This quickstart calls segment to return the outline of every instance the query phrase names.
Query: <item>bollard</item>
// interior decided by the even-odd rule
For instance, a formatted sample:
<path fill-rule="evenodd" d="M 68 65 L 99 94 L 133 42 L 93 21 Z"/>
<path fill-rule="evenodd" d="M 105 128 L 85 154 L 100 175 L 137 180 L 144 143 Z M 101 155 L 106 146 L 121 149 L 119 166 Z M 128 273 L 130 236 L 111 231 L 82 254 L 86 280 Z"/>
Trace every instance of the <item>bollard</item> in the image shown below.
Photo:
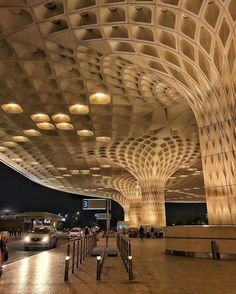
<path fill-rule="evenodd" d="M 72 258 L 72 273 L 74 273 L 75 258 L 75 242 L 73 242 Z"/>
<path fill-rule="evenodd" d="M 132 280 L 133 276 L 132 271 L 132 256 L 129 256 L 128 259 L 128 268 L 129 280 Z"/>
<path fill-rule="evenodd" d="M 70 256 L 70 244 L 68 244 L 67 247 L 67 256 Z"/>
<path fill-rule="evenodd" d="M 77 249 L 76 262 L 76 268 L 78 268 L 79 264 L 79 245 L 80 243 L 78 239 L 77 244 Z"/>
<path fill-rule="evenodd" d="M 101 256 L 97 256 L 96 271 L 96 279 L 99 280 L 100 280 L 101 270 Z"/>
<path fill-rule="evenodd" d="M 128 255 L 131 256 L 132 255 L 131 250 L 131 244 L 129 240 L 128 247 Z"/>
<path fill-rule="evenodd" d="M 68 281 L 69 273 L 69 266 L 70 256 L 66 256 L 65 259 L 65 268 L 64 277 L 64 281 Z"/>

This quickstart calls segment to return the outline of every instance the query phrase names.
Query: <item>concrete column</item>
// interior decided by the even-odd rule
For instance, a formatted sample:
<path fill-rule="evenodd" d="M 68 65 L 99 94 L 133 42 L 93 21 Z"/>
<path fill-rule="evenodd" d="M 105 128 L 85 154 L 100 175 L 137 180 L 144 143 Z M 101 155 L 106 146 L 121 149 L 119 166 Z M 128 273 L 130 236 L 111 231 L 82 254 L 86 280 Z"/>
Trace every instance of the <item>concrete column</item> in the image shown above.
<path fill-rule="evenodd" d="M 162 227 L 166 225 L 165 207 L 164 192 L 164 186 L 159 186 L 157 181 L 153 180 L 148 180 L 140 182 L 141 191 L 142 193 L 143 215 L 143 224 L 146 225 L 150 225 L 155 226 Z"/>
<path fill-rule="evenodd" d="M 235 124 L 235 120 L 228 120 L 199 128 L 199 134 L 201 147 L 201 151 L 203 171 L 204 181 L 209 223 L 219 225 L 236 224 L 236 147 Z"/>
<path fill-rule="evenodd" d="M 130 225 L 133 226 L 138 227 L 143 224 L 143 220 L 142 203 L 142 198 L 138 198 L 140 199 L 130 199 Z"/>

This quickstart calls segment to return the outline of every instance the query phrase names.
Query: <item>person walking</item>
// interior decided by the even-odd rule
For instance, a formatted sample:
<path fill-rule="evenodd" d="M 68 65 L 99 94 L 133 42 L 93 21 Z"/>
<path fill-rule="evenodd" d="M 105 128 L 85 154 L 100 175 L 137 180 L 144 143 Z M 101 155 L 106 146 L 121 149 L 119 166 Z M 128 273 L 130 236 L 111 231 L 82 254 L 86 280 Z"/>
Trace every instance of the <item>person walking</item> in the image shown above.
<path fill-rule="evenodd" d="M 8 259 L 8 252 L 6 244 L 7 240 L 6 239 L 0 231 L 0 277 L 1 277 L 3 273 L 3 269 L 4 261 L 5 263 Z"/>
<path fill-rule="evenodd" d="M 139 229 L 139 235 L 141 240 L 143 240 L 144 234 L 144 229 L 142 225 L 141 225 Z"/>

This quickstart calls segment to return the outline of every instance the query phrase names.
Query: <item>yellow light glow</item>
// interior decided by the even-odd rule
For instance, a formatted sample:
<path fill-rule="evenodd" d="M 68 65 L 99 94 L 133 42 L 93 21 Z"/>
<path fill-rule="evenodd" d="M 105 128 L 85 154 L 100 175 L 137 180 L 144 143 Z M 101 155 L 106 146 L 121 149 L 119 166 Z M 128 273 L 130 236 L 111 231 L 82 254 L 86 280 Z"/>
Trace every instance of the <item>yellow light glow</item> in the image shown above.
<path fill-rule="evenodd" d="M 50 119 L 48 115 L 47 114 L 39 113 L 37 114 L 35 114 L 31 115 L 31 118 L 34 122 L 39 123 L 45 123 L 50 121 Z"/>
<path fill-rule="evenodd" d="M 15 142 L 29 142 L 29 139 L 27 137 L 21 136 L 14 136 L 12 137 Z"/>
<path fill-rule="evenodd" d="M 106 93 L 98 92 L 96 93 L 94 93 L 89 96 L 90 102 L 92 104 L 108 104 L 110 101 L 110 95 Z"/>
<path fill-rule="evenodd" d="M 1 105 L 2 110 L 5 112 L 15 114 L 20 113 L 24 112 L 23 111 L 22 107 L 18 104 L 14 103 L 7 103 L 9 104 L 5 104 Z"/>
<path fill-rule="evenodd" d="M 0 146 L 0 152 L 4 152 L 7 151 L 7 148 L 6 148 L 2 146 Z"/>
<path fill-rule="evenodd" d="M 100 170 L 100 168 L 98 167 L 91 167 L 90 170 Z"/>
<path fill-rule="evenodd" d="M 70 115 L 62 114 L 56 114 L 52 116 L 52 120 L 57 123 L 67 123 L 71 121 L 70 117 L 68 116 Z"/>
<path fill-rule="evenodd" d="M 55 128 L 53 124 L 45 122 L 41 122 L 43 123 L 37 123 L 36 125 L 39 129 L 46 130 L 54 130 Z"/>
<path fill-rule="evenodd" d="M 108 143 L 112 140 L 111 139 L 110 137 L 102 136 L 100 137 L 96 137 L 96 141 L 100 143 Z"/>
<path fill-rule="evenodd" d="M 78 130 L 77 132 L 79 136 L 90 137 L 88 136 L 92 136 L 95 134 L 93 132 L 89 130 L 84 129 L 82 130 Z"/>
<path fill-rule="evenodd" d="M 87 105 L 77 104 L 73 104 L 75 105 L 71 105 L 69 108 L 70 113 L 73 114 L 87 114 L 89 111 L 89 109 Z"/>
<path fill-rule="evenodd" d="M 68 123 L 63 122 L 61 123 L 56 123 L 56 125 L 57 129 L 64 130 L 73 130 L 74 129 L 73 125 Z"/>
<path fill-rule="evenodd" d="M 42 134 L 38 131 L 33 129 L 28 129 L 30 130 L 23 130 L 24 134 L 28 136 L 34 136 L 32 137 L 36 136 L 40 136 Z"/>
<path fill-rule="evenodd" d="M 10 148 L 11 147 L 15 147 L 17 144 L 13 142 L 7 141 L 8 142 L 3 142 L 3 145 Z"/>

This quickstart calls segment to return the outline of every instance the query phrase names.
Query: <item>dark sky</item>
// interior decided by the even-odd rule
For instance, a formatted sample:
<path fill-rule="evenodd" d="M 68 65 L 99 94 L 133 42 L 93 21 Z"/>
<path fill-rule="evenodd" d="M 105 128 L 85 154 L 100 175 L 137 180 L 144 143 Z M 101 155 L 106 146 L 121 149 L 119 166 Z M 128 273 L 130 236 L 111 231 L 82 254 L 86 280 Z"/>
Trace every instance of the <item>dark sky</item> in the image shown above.
<path fill-rule="evenodd" d="M 4 164 L 0 163 L 0 211 L 5 209 L 17 212 L 30 211 L 45 211 L 58 214 L 59 213 L 64 214 L 71 214 L 80 211 L 81 218 L 90 219 L 94 219 L 95 211 L 82 211 L 82 199 L 89 197 L 70 194 L 47 188 L 35 183 Z M 171 224 L 177 221 L 182 217 L 186 218 L 204 215 L 206 214 L 206 204 L 166 204 L 167 223 Z M 114 202 L 112 204 L 112 216 L 113 222 L 123 219 L 123 209 L 118 203 Z"/>

